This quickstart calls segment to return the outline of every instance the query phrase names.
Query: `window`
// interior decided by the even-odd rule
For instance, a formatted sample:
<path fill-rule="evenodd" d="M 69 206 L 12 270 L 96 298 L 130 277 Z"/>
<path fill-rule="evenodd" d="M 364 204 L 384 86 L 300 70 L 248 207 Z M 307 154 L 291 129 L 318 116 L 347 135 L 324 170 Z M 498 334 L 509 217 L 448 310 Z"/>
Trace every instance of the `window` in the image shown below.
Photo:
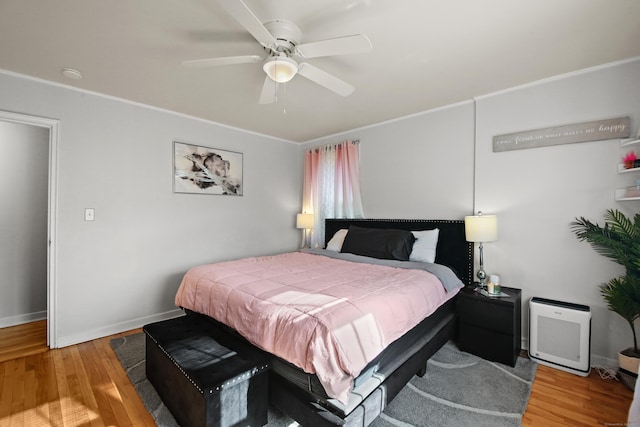
<path fill-rule="evenodd" d="M 307 151 L 305 155 L 304 178 L 303 212 L 314 214 L 314 227 L 311 238 L 311 247 L 324 247 L 324 218 L 363 218 L 363 211 L 360 193 L 359 162 L 359 141 L 348 140 L 339 144 L 326 146 Z"/>

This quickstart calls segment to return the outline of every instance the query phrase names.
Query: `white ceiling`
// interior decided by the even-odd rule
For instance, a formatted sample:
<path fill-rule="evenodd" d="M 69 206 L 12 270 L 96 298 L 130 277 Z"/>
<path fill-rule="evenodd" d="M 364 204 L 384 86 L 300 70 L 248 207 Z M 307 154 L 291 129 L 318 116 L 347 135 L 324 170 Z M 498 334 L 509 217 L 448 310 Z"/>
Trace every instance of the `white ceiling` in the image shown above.
<path fill-rule="evenodd" d="M 260 20 L 287 19 L 301 27 L 305 42 L 361 33 L 367 35 L 374 46 L 370 53 L 308 59 L 310 63 L 354 85 L 355 93 L 344 98 L 298 75 L 282 87 L 276 104 L 260 105 L 258 100 L 265 76 L 260 63 L 236 65 L 222 68 L 189 69 L 179 65 L 182 60 L 239 55 L 265 55 L 261 46 L 214 0 L 60 0 L 52 1 L 0 0 L 0 69 L 131 100 L 295 142 L 301 142 L 435 108 L 548 77 L 640 55 L 640 0 L 244 0 Z M 69 80 L 60 73 L 65 66 L 83 72 L 82 80 Z"/>

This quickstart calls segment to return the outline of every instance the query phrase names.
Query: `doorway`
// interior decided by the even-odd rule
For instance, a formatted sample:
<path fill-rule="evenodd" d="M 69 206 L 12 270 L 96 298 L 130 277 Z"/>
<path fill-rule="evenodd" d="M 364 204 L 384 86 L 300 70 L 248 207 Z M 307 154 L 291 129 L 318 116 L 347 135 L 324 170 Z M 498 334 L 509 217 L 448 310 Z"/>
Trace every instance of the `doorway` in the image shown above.
<path fill-rule="evenodd" d="M 48 171 L 42 179 L 48 179 L 43 194 L 46 192 L 46 201 L 35 207 L 34 210 L 41 210 L 46 209 L 46 254 L 42 255 L 46 262 L 46 297 L 46 301 L 47 337 L 47 345 L 51 348 L 55 348 L 57 339 L 56 318 L 56 295 L 55 286 L 56 254 L 55 250 L 56 244 L 56 205 L 57 197 L 56 190 L 57 150 L 59 126 L 59 121 L 51 119 L 20 114 L 0 111 L 0 122 L 7 124 L 16 124 L 35 132 L 32 134 L 44 134 L 44 141 L 48 142 L 44 155 L 46 156 L 45 163 L 48 163 Z M 30 171 L 29 166 L 31 162 L 22 155 L 14 159 L 22 173 L 16 173 L 15 180 L 24 179 L 33 175 L 28 175 Z"/>

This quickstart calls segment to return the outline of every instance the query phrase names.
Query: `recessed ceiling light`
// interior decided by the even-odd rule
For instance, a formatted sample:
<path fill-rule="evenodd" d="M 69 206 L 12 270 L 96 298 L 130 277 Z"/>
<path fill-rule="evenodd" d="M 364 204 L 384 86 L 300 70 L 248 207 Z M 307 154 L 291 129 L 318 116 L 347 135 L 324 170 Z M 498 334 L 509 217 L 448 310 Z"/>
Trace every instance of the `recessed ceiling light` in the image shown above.
<path fill-rule="evenodd" d="M 82 78 L 82 74 L 77 70 L 69 68 L 63 68 L 62 71 L 62 75 L 66 77 L 71 79 L 78 80 Z"/>

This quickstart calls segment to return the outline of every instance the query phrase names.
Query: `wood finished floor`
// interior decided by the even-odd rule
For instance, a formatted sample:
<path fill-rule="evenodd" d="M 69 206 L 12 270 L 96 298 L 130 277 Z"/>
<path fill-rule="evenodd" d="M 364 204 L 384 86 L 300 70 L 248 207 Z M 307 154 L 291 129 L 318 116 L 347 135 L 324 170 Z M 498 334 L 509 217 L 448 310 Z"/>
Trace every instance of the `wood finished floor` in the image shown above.
<path fill-rule="evenodd" d="M 60 349 L 49 350 L 46 346 L 46 323 L 42 321 L 0 330 L 0 427 L 29 426 L 80 427 L 93 426 L 155 426 L 153 419 L 146 410 L 109 345 L 110 339 L 141 331 L 135 330 Z M 627 413 L 634 394 L 618 381 L 602 379 L 595 370 L 585 378 L 540 365 L 533 384 L 530 401 L 523 418 L 523 426 L 547 427 L 562 426 L 626 426 Z"/>

